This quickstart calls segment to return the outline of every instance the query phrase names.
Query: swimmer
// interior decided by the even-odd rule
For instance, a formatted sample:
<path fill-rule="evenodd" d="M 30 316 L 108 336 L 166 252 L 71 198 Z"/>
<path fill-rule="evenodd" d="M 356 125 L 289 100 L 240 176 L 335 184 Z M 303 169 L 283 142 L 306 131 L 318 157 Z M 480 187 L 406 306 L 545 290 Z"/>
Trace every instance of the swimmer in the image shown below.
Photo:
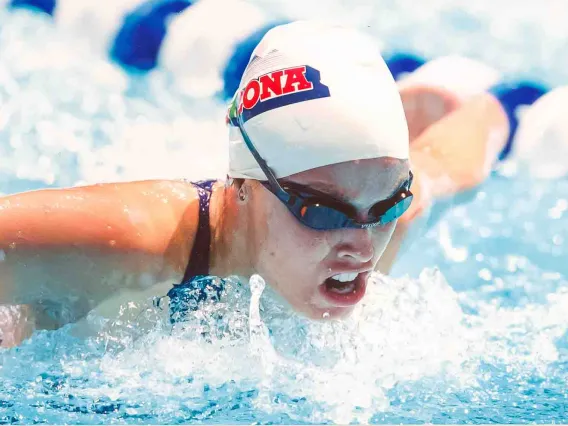
<path fill-rule="evenodd" d="M 410 139 L 414 140 L 430 125 L 461 106 L 470 99 L 487 91 L 498 83 L 501 77 L 500 73 L 488 65 L 472 59 L 460 56 L 443 56 L 427 62 L 419 67 L 413 72 L 404 76 L 398 80 L 398 84 L 406 115 L 409 126 Z"/>
<path fill-rule="evenodd" d="M 408 128 L 399 90 L 373 41 L 354 30 L 312 22 L 295 22 L 269 30 L 255 50 L 228 113 L 230 163 L 226 182 L 143 181 L 35 191 L 0 197 L 0 304 L 26 304 L 32 310 L 36 328 L 55 328 L 83 318 L 89 311 L 124 291 L 141 292 L 158 297 L 168 294 L 173 318 L 180 311 L 189 311 L 179 290 L 196 288 L 195 303 L 207 297 L 196 277 L 238 275 L 245 283 L 252 274 L 260 274 L 293 310 L 312 319 L 345 317 L 362 300 L 371 271 L 388 272 L 411 224 L 433 201 L 479 185 L 486 177 L 508 137 L 508 119 L 497 99 L 488 93 L 476 96 L 430 125 L 409 144 Z M 65 312 L 55 319 L 48 312 Z"/>

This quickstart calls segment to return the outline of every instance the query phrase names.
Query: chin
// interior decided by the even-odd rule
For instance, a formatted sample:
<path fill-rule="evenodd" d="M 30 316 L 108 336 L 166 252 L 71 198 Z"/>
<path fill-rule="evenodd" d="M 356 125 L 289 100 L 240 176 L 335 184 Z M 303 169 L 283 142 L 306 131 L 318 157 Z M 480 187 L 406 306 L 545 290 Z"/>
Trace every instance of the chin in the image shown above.
<path fill-rule="evenodd" d="M 308 318 L 313 320 L 320 321 L 325 321 L 343 319 L 349 316 L 354 310 L 355 306 L 343 307 L 332 307 L 324 308 L 313 306 L 309 306 L 307 310 L 303 310 L 301 313 Z"/>
<path fill-rule="evenodd" d="M 282 303 L 288 306 L 288 308 L 297 314 L 311 320 L 319 321 L 339 320 L 350 316 L 358 304 L 354 304 L 347 306 L 337 306 L 332 304 L 324 297 L 322 297 L 321 286 L 315 290 L 302 292 L 301 294 L 283 294 L 276 289 L 270 288 L 274 291 L 273 295 Z"/>

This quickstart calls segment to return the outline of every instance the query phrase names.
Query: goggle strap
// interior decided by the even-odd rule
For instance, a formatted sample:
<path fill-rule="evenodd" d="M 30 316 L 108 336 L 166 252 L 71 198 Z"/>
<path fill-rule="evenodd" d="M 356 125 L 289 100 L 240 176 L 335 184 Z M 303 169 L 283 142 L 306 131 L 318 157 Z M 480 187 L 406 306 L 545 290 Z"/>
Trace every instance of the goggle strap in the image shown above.
<path fill-rule="evenodd" d="M 236 118 L 237 124 L 246 145 L 266 176 L 270 183 L 281 190 L 281 188 L 273 172 L 264 159 L 259 154 L 244 128 L 244 124 L 242 120 L 242 114 L 236 113 Z M 233 106 L 231 109 L 233 110 Z"/>

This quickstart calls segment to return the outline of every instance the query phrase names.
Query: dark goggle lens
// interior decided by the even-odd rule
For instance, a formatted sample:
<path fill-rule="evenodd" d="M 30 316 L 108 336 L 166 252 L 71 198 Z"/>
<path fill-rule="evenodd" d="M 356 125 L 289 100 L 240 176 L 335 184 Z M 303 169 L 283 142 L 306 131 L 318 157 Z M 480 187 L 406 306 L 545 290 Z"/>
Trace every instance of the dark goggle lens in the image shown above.
<path fill-rule="evenodd" d="M 301 222 L 307 226 L 314 229 L 323 230 L 336 229 L 344 227 L 347 221 L 347 216 L 343 213 L 333 208 L 320 204 L 303 204 L 300 208 L 298 214 L 296 215 Z"/>
<path fill-rule="evenodd" d="M 319 204 L 303 204 L 296 215 L 302 223 L 311 228 L 321 230 L 327 230 L 344 228 L 349 226 L 351 222 L 355 223 L 344 213 L 334 208 Z M 371 224 L 385 225 L 401 217 L 408 209 L 412 203 L 413 195 L 404 193 L 401 199 L 384 212 L 381 212 Z M 360 227 L 356 225 L 352 227 Z"/>
<path fill-rule="evenodd" d="M 401 217 L 408 209 L 412 203 L 413 195 L 410 194 L 404 197 L 385 212 L 380 216 L 381 225 L 385 225 Z"/>

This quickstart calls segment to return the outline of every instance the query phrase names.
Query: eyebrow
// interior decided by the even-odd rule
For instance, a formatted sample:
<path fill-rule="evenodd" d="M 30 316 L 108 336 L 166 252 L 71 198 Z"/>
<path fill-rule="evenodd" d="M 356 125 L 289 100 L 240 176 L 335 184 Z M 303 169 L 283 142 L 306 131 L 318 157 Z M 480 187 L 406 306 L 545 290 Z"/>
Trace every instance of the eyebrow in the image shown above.
<path fill-rule="evenodd" d="M 282 182 L 300 188 L 307 188 L 305 189 L 319 192 L 323 195 L 329 196 L 337 200 L 350 204 L 352 203 L 352 200 L 348 200 L 343 196 L 339 195 L 336 191 L 337 191 L 337 187 L 323 182 L 317 182 L 306 184 L 300 184 L 295 182 L 289 181 Z M 394 189 L 389 195 L 378 202 L 388 199 L 395 195 L 410 179 L 409 173 L 399 179 L 397 184 Z"/>
<path fill-rule="evenodd" d="M 317 182 L 307 185 L 303 185 L 306 187 L 317 191 L 342 201 L 346 201 L 343 196 L 342 196 L 337 192 L 337 187 L 332 185 L 321 182 Z"/>
<path fill-rule="evenodd" d="M 411 171 L 409 169 L 409 171 L 405 177 L 399 179 L 399 182 L 395 189 L 393 190 L 387 198 L 393 197 L 397 192 L 401 190 L 403 186 L 409 182 L 411 178 L 410 175 L 411 175 Z"/>

